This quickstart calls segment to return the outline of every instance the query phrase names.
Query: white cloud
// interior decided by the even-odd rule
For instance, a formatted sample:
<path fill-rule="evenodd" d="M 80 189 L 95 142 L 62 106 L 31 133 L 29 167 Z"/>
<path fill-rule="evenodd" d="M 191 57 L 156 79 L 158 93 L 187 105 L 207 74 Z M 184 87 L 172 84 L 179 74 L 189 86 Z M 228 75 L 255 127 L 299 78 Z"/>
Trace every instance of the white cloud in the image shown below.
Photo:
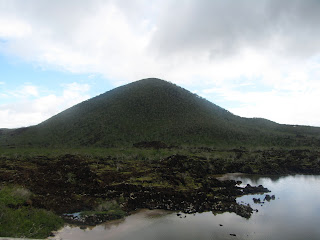
<path fill-rule="evenodd" d="M 307 94 L 303 94 L 299 93 L 295 94 L 283 94 L 278 92 L 254 93 L 245 96 L 247 104 L 244 103 L 242 106 L 234 108 L 228 109 L 236 115 L 240 115 L 246 117 L 260 117 L 272 120 L 279 123 L 288 124 L 296 124 L 303 125 L 320 126 L 320 114 L 318 110 L 317 112 L 318 107 L 319 91 L 314 91 Z"/>
<path fill-rule="evenodd" d="M 225 102 L 236 103 L 237 106 L 228 108 L 232 113 L 245 117 L 259 117 L 268 119 L 279 123 L 320 126 L 319 98 L 320 94 L 320 81 L 316 78 L 320 75 L 314 74 L 313 67 L 309 68 L 312 64 L 308 64 L 302 67 L 293 68 L 289 74 L 280 71 L 278 72 L 266 71 L 267 75 L 272 75 L 272 81 L 268 81 L 264 77 L 260 83 L 265 85 L 255 90 L 256 84 L 243 85 L 233 82 L 220 86 L 201 90 L 199 94 L 204 97 L 212 100 L 212 98 L 223 99 Z M 306 71 L 301 71 L 304 67 Z M 249 87 L 244 89 L 241 87 Z"/>
<path fill-rule="evenodd" d="M 8 90 L 2 93 L 0 91 L 0 96 L 8 98 L 15 98 L 19 99 L 20 98 L 37 97 L 39 96 L 39 90 L 37 86 L 26 84 L 27 85 L 23 85 L 14 90 Z M 0 84 L 1 86 L 1 82 Z"/>
<path fill-rule="evenodd" d="M 20 94 L 24 96 L 32 96 L 37 97 L 39 95 L 38 90 L 39 89 L 35 86 L 29 85 L 25 86 L 23 86 L 23 87 L 19 92 L 18 90 L 18 94 Z"/>
<path fill-rule="evenodd" d="M 0 39 L 9 39 L 14 38 L 12 39 L 21 38 L 31 34 L 32 30 L 30 25 L 20 20 L 19 20 L 12 18 L 3 19 L 3 16 L 1 16 L 0 19 Z"/>
<path fill-rule="evenodd" d="M 51 5 L 51 1 L 44 1 L 34 9 L 26 7 L 19 10 L 26 12 L 23 16 L 21 20 L 27 24 L 31 24 L 34 34 L 30 35 L 4 43 L 2 49 L 8 54 L 14 54 L 27 60 L 32 61 L 44 66 L 55 66 L 73 72 L 94 72 L 101 73 L 107 77 L 119 80 L 136 80 L 138 75 L 144 75 L 141 70 L 142 66 L 147 68 L 150 59 L 146 56 L 145 49 L 147 44 L 149 43 L 150 35 L 153 31 L 145 20 L 133 27 L 128 17 L 117 4 L 119 2 L 107 1 L 92 1 L 92 5 L 85 1 L 74 3 L 75 9 L 70 5 L 64 6 L 65 2 L 60 2 Z M 43 18 L 43 12 L 47 12 L 50 6 L 50 15 Z M 94 9 L 94 12 L 85 10 L 81 7 L 89 5 L 88 9 Z M 61 8 L 69 7 L 70 12 L 65 10 L 61 12 Z M 21 6 L 17 2 L 18 10 Z"/>
<path fill-rule="evenodd" d="M 0 128 L 13 128 L 33 125 L 37 124 L 62 111 L 72 106 L 89 98 L 88 91 L 90 90 L 90 86 L 87 84 L 72 83 L 64 85 L 63 91 L 59 94 L 55 95 L 56 94 L 42 95 L 37 91 L 35 96 L 33 91 L 30 91 L 31 94 L 29 95 L 20 96 L 20 100 L 14 103 L 4 104 L 0 105 Z M 26 87 L 22 87 L 23 90 Z"/>

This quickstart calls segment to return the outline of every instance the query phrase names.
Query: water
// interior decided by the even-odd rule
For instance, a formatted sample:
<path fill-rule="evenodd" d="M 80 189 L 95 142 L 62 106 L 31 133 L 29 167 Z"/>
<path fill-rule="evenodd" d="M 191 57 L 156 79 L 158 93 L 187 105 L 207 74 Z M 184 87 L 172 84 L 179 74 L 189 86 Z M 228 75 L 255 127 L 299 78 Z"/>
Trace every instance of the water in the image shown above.
<path fill-rule="evenodd" d="M 192 240 L 196 239 L 203 240 L 237 239 L 255 239 L 259 240 L 266 239 L 292 239 L 306 239 L 310 240 L 315 239 L 320 239 L 320 176 L 307 176 L 301 175 L 278 177 L 255 177 L 247 175 L 225 175 L 225 179 L 241 180 L 245 186 L 248 183 L 252 185 L 257 185 L 261 184 L 271 190 L 270 195 L 275 195 L 275 200 L 267 201 L 262 204 L 255 204 L 252 199 L 259 198 L 263 201 L 265 194 L 244 196 L 237 199 L 238 202 L 249 203 L 254 209 L 258 209 L 249 220 L 240 217 L 233 213 L 226 213 L 215 215 L 211 212 L 200 213 L 196 214 L 183 214 L 179 217 L 176 213 L 158 210 L 141 210 L 133 214 L 122 220 L 115 221 L 100 225 L 93 228 L 84 230 L 77 227 L 73 227 L 67 226 L 60 231 L 55 239 L 60 239 L 79 240 L 83 239 L 98 240 L 122 240 L 126 239 L 135 240 L 175 240 L 179 239 L 188 240 Z M 234 233 L 236 236 L 229 235 Z"/>

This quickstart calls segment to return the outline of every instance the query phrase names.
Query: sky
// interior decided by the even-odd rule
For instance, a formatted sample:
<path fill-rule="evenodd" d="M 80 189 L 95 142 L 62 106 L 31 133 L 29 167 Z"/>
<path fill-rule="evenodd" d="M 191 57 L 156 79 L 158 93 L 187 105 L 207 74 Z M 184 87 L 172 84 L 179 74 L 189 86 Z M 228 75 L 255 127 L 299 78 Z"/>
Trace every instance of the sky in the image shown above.
<path fill-rule="evenodd" d="M 312 0 L 150 0 L 0 0 L 0 128 L 14 128 L 35 125 L 78 103 L 122 85 L 144 78 L 155 77 L 175 83 L 242 117 L 256 117 L 265 118 L 279 123 L 320 126 L 320 0 Z"/>

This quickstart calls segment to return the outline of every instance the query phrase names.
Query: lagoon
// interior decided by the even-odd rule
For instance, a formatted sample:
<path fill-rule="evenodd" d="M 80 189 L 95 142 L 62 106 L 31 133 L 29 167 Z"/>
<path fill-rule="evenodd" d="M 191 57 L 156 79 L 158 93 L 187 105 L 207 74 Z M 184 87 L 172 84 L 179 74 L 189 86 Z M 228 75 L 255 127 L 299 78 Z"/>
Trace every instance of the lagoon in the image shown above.
<path fill-rule="evenodd" d="M 238 174 L 226 174 L 220 179 L 230 179 L 242 181 L 242 185 L 262 185 L 273 191 L 268 195 L 275 195 L 275 200 L 264 200 L 266 194 L 256 195 L 248 195 L 237 198 L 238 202 L 251 205 L 253 209 L 257 209 L 249 220 L 232 213 L 214 214 L 216 213 L 208 212 L 193 214 L 182 214 L 179 216 L 174 212 L 159 210 L 140 210 L 124 219 L 110 222 L 91 228 L 84 229 L 67 225 L 57 233 L 55 237 L 50 239 L 65 239 L 73 240 L 77 239 L 104 240 L 122 240 L 126 239 L 135 240 L 140 240 L 144 239 L 153 240 L 174 240 L 178 239 L 191 240 L 197 239 L 206 240 L 235 239 L 255 239 L 259 240 L 270 239 L 278 240 L 287 239 L 304 239 L 313 240 L 320 239 L 320 176 L 306 175 L 282 176 L 270 176 L 272 177 Z M 254 203 L 253 198 L 260 199 L 262 203 Z"/>

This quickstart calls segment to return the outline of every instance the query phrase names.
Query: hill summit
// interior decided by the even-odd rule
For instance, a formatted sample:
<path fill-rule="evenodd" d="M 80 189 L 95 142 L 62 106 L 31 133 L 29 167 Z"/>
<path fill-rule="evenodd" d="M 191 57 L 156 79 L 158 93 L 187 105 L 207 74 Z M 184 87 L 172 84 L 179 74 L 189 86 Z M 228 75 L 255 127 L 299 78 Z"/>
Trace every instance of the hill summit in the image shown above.
<path fill-rule="evenodd" d="M 71 147 L 80 146 L 97 146 L 101 147 L 122 146 L 131 146 L 136 143 L 143 141 L 149 142 L 154 141 L 160 141 L 170 145 L 296 145 L 319 144 L 319 128 L 282 125 L 263 119 L 254 119 L 242 118 L 176 85 L 166 81 L 154 78 L 147 78 L 114 89 L 70 108 L 35 126 L 12 130 L 1 130 L 0 135 L 0 145 L 5 146 L 40 146 L 44 147 L 57 146 Z"/>

